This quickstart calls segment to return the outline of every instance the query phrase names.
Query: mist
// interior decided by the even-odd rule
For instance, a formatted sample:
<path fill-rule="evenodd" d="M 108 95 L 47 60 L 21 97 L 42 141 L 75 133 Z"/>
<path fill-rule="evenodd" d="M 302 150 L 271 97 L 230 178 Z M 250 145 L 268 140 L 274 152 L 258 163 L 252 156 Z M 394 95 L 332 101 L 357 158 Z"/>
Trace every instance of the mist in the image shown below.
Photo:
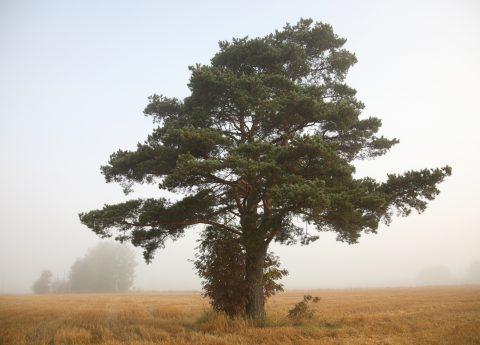
<path fill-rule="evenodd" d="M 160 93 L 181 99 L 188 94 L 189 65 L 208 62 L 217 50 L 217 42 L 235 37 L 260 36 L 306 17 L 331 24 L 338 35 L 347 38 L 346 48 L 355 53 L 359 61 L 349 73 L 347 83 L 358 91 L 358 99 L 366 104 L 362 117 L 377 116 L 382 120 L 381 136 L 400 138 L 400 144 L 379 159 L 358 162 L 356 176 L 370 176 L 384 181 L 388 173 L 450 165 L 454 174 L 440 185 L 441 192 L 422 215 L 413 214 L 407 218 L 394 217 L 391 226 L 381 225 L 377 234 L 364 234 L 357 245 L 339 243 L 333 233 L 320 233 L 320 239 L 308 246 L 286 246 L 275 244 L 270 247 L 290 274 L 281 281 L 287 289 L 356 288 L 467 284 L 480 284 L 480 227 L 477 220 L 480 190 L 478 182 L 480 113 L 478 103 L 480 72 L 480 7 L 476 1 L 426 1 L 421 4 L 411 1 L 389 4 L 372 1 L 357 2 L 287 1 L 246 2 L 240 7 L 217 1 L 211 6 L 183 1 L 167 4 L 144 1 L 100 4 L 92 1 L 78 3 L 2 1 L 0 5 L 0 135 L 1 164 L 0 225 L 0 293 L 31 293 L 32 284 L 43 270 L 51 270 L 54 278 L 65 279 L 75 261 L 103 240 L 80 223 L 78 213 L 137 197 L 167 196 L 154 186 L 134 186 L 134 192 L 126 198 L 119 185 L 105 182 L 99 168 L 108 161 L 109 155 L 119 149 L 132 149 L 147 137 L 154 125 L 142 113 L 149 95 Z M 140 248 L 133 248 L 136 262 L 134 289 L 145 291 L 199 291 L 202 285 L 192 265 L 200 229 L 193 227 L 177 242 L 168 242 L 165 249 L 157 251 L 153 263 L 146 265 Z"/>

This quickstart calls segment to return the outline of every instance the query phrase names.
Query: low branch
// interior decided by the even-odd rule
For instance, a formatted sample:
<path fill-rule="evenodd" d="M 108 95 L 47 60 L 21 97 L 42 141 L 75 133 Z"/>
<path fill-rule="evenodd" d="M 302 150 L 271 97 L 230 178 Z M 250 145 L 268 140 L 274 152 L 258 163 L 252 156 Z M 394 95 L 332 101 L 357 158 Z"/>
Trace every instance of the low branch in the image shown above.
<path fill-rule="evenodd" d="M 234 228 L 227 226 L 223 224 L 212 221 L 206 220 L 201 220 L 197 222 L 210 225 L 215 226 L 230 232 L 237 235 L 241 236 L 242 234 L 242 233 Z"/>
<path fill-rule="evenodd" d="M 140 227 L 145 226 L 156 226 L 161 225 L 165 226 L 172 225 L 179 225 L 188 226 L 198 224 L 206 224 L 214 226 L 230 232 L 237 235 L 241 235 L 241 232 L 234 228 L 228 226 L 211 220 L 201 219 L 195 219 L 190 221 L 168 222 L 156 222 L 155 225 L 147 224 L 133 223 L 125 221 L 121 223 L 131 226 L 136 226 Z"/>
<path fill-rule="evenodd" d="M 266 238 L 265 240 L 265 244 L 267 245 L 272 241 L 275 236 L 279 231 L 281 229 L 277 228 L 276 229 L 272 229 L 270 233 Z"/>

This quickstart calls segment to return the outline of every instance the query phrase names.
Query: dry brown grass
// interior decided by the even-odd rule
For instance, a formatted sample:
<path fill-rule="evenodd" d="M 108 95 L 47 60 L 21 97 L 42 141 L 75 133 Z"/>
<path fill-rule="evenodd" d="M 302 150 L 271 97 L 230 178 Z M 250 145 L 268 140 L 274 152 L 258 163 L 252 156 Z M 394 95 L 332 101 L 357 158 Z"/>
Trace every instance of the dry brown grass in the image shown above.
<path fill-rule="evenodd" d="M 391 289 L 308 291 L 312 295 L 321 297 L 315 319 L 295 324 L 286 317 L 288 310 L 308 292 L 287 292 L 272 298 L 267 305 L 268 321 L 265 327 L 254 327 L 244 320 L 232 320 L 209 311 L 208 303 L 198 294 L 167 294 L 4 296 L 0 296 L 0 345 L 72 344 L 141 345 L 166 344 L 212 345 L 235 344 L 399 344 L 424 344 L 461 345 L 480 344 L 480 287 L 450 287 L 445 288 Z"/>

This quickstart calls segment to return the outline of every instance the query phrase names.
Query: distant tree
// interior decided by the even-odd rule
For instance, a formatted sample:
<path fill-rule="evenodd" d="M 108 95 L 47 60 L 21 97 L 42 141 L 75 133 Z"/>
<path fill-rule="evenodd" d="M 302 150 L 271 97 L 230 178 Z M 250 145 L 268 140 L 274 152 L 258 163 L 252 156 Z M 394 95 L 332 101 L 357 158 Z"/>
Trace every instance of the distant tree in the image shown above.
<path fill-rule="evenodd" d="M 143 247 L 146 260 L 151 260 L 156 249 L 163 248 L 168 239 L 176 240 L 184 234 L 185 229 L 198 224 L 213 226 L 216 231 L 230 232 L 245 250 L 245 313 L 251 319 L 264 320 L 264 268 L 269 245 L 274 241 L 290 244 L 300 241 L 305 244 L 317 239 L 317 234 L 304 235 L 299 220 L 312 224 L 319 231 L 334 231 L 340 241 L 356 244 L 362 233 L 376 233 L 381 221 L 389 223 L 394 214 L 408 216 L 413 209 L 422 213 L 439 192 L 437 186 L 452 172 L 449 166 L 388 175 L 383 181 L 355 175 L 355 162 L 384 155 L 398 140 L 377 136 L 382 121 L 374 117 L 361 117 L 364 106 L 356 97 L 356 91 L 345 83 L 347 72 L 356 61 L 355 55 L 343 48 L 346 40 L 337 36 L 330 25 L 302 18 L 296 25 L 289 25 L 264 37 L 234 39 L 230 42 L 220 42 L 220 48 L 209 64 L 192 66 L 189 87 L 191 94 L 183 100 L 156 95 L 152 96 L 144 112 L 158 124 L 151 135 L 133 151 L 120 150 L 112 154 L 108 163 L 102 170 L 107 182 L 119 182 L 127 194 L 135 183 L 152 183 L 179 196 L 175 201 L 162 198 L 136 199 L 80 214 L 80 220 L 101 237 L 116 235 L 116 240 L 127 241 Z"/>
<path fill-rule="evenodd" d="M 69 280 L 62 279 L 58 279 L 58 278 L 54 280 L 53 280 L 51 284 L 51 292 L 55 294 L 62 294 L 70 292 L 70 284 Z"/>
<path fill-rule="evenodd" d="M 476 284 L 480 284 L 480 260 L 478 260 L 474 262 L 473 261 L 469 268 L 467 272 L 467 282 L 469 283 Z"/>
<path fill-rule="evenodd" d="M 231 317 L 245 314 L 246 297 L 246 291 L 248 287 L 245 278 L 245 268 L 246 252 L 235 234 L 220 231 L 209 225 L 202 233 L 198 250 L 194 264 L 198 274 L 203 280 L 202 284 L 205 296 L 209 297 L 211 304 L 215 310 L 223 311 Z M 286 270 L 280 268 L 278 257 L 274 256 L 272 252 L 268 252 L 265 258 L 263 278 L 263 291 L 266 299 L 279 291 L 283 291 L 283 285 L 276 282 L 288 273 Z"/>
<path fill-rule="evenodd" d="M 441 266 L 434 266 L 428 267 L 423 269 L 419 274 L 418 279 L 419 277 L 419 282 L 423 285 L 443 285 L 451 283 L 451 276 L 449 271 L 447 267 Z"/>
<path fill-rule="evenodd" d="M 112 243 L 101 243 L 94 248 L 89 250 L 84 257 L 75 261 L 71 268 L 70 275 L 70 288 L 72 292 L 127 292 L 132 286 L 134 279 L 135 260 L 133 251 L 124 245 Z"/>
<path fill-rule="evenodd" d="M 32 290 L 37 294 L 46 294 L 51 292 L 52 274 L 50 270 L 43 270 L 40 275 L 40 276 L 34 283 L 32 287 Z"/>

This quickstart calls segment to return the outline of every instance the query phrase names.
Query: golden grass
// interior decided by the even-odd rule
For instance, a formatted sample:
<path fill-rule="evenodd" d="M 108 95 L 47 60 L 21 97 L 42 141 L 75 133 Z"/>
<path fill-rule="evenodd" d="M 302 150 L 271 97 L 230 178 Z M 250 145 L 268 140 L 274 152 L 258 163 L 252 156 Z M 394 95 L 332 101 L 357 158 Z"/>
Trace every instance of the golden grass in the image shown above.
<path fill-rule="evenodd" d="M 377 344 L 381 345 L 422 344 L 463 345 L 480 344 L 480 287 L 467 287 L 399 289 L 327 290 L 283 293 L 271 299 L 267 306 L 268 319 L 265 327 L 254 327 L 245 320 L 232 320 L 210 311 L 207 301 L 198 294 L 65 295 L 35 296 L 0 296 L 0 345 L 84 345 L 99 344 L 112 345 L 129 344 L 133 345 L 174 344 L 202 345 L 251 344 Z M 295 324 L 286 317 L 288 310 L 307 293 L 321 297 L 315 319 Z"/>

